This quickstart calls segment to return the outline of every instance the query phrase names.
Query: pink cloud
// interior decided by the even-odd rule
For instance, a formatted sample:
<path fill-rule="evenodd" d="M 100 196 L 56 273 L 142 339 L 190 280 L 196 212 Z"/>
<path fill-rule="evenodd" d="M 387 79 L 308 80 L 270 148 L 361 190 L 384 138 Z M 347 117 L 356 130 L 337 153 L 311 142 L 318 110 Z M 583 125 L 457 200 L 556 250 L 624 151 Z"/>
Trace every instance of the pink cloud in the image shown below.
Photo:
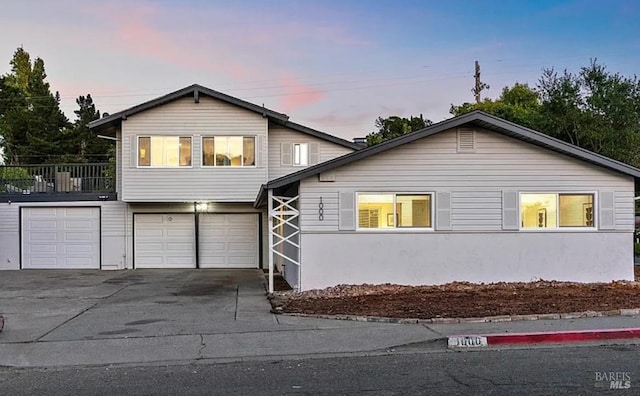
<path fill-rule="evenodd" d="M 100 5 L 88 3 L 82 7 L 84 12 L 95 16 L 99 14 L 103 24 L 102 28 L 117 44 L 112 48 L 123 49 L 131 56 L 145 57 L 188 68 L 222 73 L 235 78 L 244 78 L 251 74 L 246 66 L 242 63 L 231 60 L 227 57 L 216 57 L 215 53 L 225 53 L 222 49 L 215 48 L 197 49 L 192 43 L 200 37 L 187 29 L 182 29 L 177 32 L 159 26 L 162 20 L 167 17 L 167 11 L 151 3 L 133 4 L 123 7 L 116 4 L 110 4 Z M 87 41 L 86 44 L 96 45 L 95 43 Z"/>
<path fill-rule="evenodd" d="M 280 98 L 278 108 L 282 111 L 287 112 L 291 112 L 317 103 L 325 97 L 325 93 L 315 88 L 302 84 L 294 77 L 289 75 L 282 77 L 281 81 L 286 93 Z"/>

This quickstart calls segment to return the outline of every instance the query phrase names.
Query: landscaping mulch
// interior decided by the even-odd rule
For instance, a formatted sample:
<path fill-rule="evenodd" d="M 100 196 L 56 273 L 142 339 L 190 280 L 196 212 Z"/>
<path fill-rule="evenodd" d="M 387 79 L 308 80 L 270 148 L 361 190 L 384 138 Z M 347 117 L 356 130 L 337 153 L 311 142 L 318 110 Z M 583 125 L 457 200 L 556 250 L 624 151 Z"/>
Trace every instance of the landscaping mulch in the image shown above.
<path fill-rule="evenodd" d="M 273 308 L 279 312 L 330 315 L 347 315 L 426 319 L 437 318 L 461 318 L 512 315 L 546 314 L 591 311 L 605 311 L 640 308 L 640 282 L 582 283 L 547 281 L 538 281 L 529 283 L 511 283 L 475 284 L 464 282 L 456 282 L 438 286 L 405 286 L 388 284 L 380 285 L 343 285 L 321 290 L 314 290 L 301 293 L 286 292 L 276 293 L 272 299 Z"/>

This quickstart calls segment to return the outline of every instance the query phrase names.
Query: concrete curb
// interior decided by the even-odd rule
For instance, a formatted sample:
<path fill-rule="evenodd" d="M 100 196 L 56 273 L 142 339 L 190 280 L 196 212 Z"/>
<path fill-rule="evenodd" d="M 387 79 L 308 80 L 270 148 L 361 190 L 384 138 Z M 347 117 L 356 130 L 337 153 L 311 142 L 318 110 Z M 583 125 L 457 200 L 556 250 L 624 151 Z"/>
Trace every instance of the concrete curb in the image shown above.
<path fill-rule="evenodd" d="M 280 311 L 272 310 L 273 313 L 289 316 L 317 318 L 322 319 L 345 320 L 363 322 L 391 323 L 402 324 L 441 324 L 464 323 L 475 323 L 508 322 L 559 319 L 571 319 L 608 316 L 627 316 L 640 315 L 640 308 L 622 309 L 603 311 L 590 311 L 566 313 L 550 314 L 514 315 L 493 316 L 487 317 L 457 318 L 434 318 L 428 319 L 406 318 L 380 317 L 373 316 L 343 315 L 308 314 L 298 313 L 285 313 Z"/>
<path fill-rule="evenodd" d="M 573 331 L 514 333 L 479 335 L 470 335 L 448 336 L 448 347 L 454 349 L 483 347 L 499 345 L 556 343 L 580 342 L 610 340 L 635 339 L 640 337 L 640 328 L 629 328 L 625 329 L 608 329 Z"/>

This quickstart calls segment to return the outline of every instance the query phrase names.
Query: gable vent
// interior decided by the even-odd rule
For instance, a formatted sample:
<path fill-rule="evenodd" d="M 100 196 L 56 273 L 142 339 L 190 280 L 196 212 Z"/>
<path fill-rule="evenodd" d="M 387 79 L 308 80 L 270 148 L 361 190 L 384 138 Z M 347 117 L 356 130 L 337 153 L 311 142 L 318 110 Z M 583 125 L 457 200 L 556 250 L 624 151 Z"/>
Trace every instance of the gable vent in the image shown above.
<path fill-rule="evenodd" d="M 459 129 L 457 133 L 457 152 L 462 153 L 472 153 L 476 151 L 475 132 L 474 130 L 464 129 Z"/>

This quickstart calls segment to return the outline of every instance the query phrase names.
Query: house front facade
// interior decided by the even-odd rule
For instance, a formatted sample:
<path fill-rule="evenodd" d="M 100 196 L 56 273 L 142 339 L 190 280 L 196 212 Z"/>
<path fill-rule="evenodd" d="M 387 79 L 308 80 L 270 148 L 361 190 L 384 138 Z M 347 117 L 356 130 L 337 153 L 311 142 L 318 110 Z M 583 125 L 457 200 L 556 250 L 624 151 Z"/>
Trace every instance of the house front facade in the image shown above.
<path fill-rule="evenodd" d="M 282 272 L 291 285 L 302 291 L 346 283 L 440 284 L 453 281 L 490 282 L 500 281 L 563 280 L 586 282 L 633 279 L 634 191 L 640 170 L 478 111 L 448 120 L 382 144 L 366 148 L 292 122 L 286 115 L 195 85 L 95 121 L 89 126 L 97 133 L 115 142 L 116 164 L 14 166 L 13 179 L 4 178 L 0 184 L 0 269 L 269 268 L 271 283 L 274 271 Z"/>
<path fill-rule="evenodd" d="M 361 147 L 348 141 L 290 122 L 287 116 L 198 85 L 194 85 L 93 122 L 90 126 L 98 134 L 115 142 L 116 161 L 109 188 L 95 188 L 95 179 L 104 178 L 108 169 L 103 166 L 88 177 L 80 165 L 59 166 L 15 167 L 30 174 L 19 180 L 3 180 L 3 185 L 10 186 L 1 197 L 0 269 L 66 269 L 209 268 L 266 268 L 268 231 L 266 211 L 253 206 L 259 188 L 270 180 L 353 151 Z M 20 192 L 12 186 L 21 184 Z"/>
<path fill-rule="evenodd" d="M 280 202 L 294 199 L 300 210 L 291 210 L 300 229 L 299 254 L 300 270 L 295 281 L 303 289 L 322 288 L 338 284 L 442 284 L 455 281 L 481 282 L 550 280 L 588 282 L 605 282 L 615 280 L 633 280 L 634 191 L 640 170 L 481 112 L 473 112 L 375 146 L 366 148 L 272 181 L 265 186 L 255 205 L 271 207 L 272 217 L 286 222 L 288 218 L 273 210 Z"/>

